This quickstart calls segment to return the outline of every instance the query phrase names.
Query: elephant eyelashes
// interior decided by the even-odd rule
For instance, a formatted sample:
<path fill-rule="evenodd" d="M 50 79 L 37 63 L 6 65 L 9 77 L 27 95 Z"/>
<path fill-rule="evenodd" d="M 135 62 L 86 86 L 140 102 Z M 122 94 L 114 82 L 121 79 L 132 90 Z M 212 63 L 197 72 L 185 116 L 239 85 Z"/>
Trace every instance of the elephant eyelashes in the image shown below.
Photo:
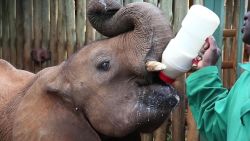
<path fill-rule="evenodd" d="M 102 61 L 99 65 L 98 63 L 97 69 L 103 71 L 108 71 L 110 68 L 110 61 Z"/>

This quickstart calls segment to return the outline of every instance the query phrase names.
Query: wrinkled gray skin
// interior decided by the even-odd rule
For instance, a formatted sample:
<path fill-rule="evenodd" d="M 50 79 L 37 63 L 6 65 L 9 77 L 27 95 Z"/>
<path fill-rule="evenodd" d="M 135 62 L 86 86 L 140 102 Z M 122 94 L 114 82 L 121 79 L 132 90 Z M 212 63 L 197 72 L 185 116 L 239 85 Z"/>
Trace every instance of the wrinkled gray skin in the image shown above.
<path fill-rule="evenodd" d="M 179 98 L 175 90 L 170 86 L 162 83 L 158 78 L 157 73 L 147 72 L 145 68 L 145 61 L 152 60 L 160 61 L 162 52 L 172 37 L 172 33 L 167 21 L 164 17 L 159 9 L 150 4 L 144 3 L 134 3 L 122 8 L 116 3 L 108 0 L 94 0 L 89 3 L 88 10 L 88 16 L 93 26 L 101 33 L 111 38 L 91 43 L 84 47 L 66 61 L 57 66 L 44 69 L 37 74 L 33 74 L 17 70 L 6 62 L 0 59 L 0 89 L 5 90 L 0 92 L 2 97 L 0 107 L 0 138 L 4 141 L 36 141 L 40 140 L 53 141 L 93 141 L 108 140 L 133 141 L 140 140 L 139 132 L 145 132 L 152 131 L 163 122 L 178 102 Z"/>

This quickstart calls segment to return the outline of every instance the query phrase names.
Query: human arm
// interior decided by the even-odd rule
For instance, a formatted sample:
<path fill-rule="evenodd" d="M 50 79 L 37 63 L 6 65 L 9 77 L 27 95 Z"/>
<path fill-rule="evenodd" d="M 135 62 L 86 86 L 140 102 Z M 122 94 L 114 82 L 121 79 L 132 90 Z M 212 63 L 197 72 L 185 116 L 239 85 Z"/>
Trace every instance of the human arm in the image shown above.
<path fill-rule="evenodd" d="M 226 130 L 227 124 L 226 126 L 227 114 L 227 102 L 226 98 L 228 90 L 223 87 L 220 78 L 218 74 L 218 70 L 216 66 L 214 66 L 217 61 L 219 57 L 219 50 L 213 38 L 209 37 L 207 41 L 208 46 L 206 46 L 203 51 L 204 55 L 202 56 L 202 60 L 198 62 L 197 67 L 199 70 L 190 75 L 187 79 L 186 82 L 187 95 L 190 107 L 197 125 L 202 137 L 209 141 L 212 140 L 216 141 L 217 140 L 226 140 Z"/>

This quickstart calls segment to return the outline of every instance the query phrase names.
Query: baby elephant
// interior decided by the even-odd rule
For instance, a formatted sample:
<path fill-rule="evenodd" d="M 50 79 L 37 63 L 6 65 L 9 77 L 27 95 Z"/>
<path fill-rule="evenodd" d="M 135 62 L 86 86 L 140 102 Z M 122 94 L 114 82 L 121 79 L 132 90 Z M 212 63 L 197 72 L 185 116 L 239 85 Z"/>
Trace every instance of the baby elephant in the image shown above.
<path fill-rule="evenodd" d="M 179 101 L 179 98 L 175 89 L 159 80 L 157 71 L 151 72 L 147 71 L 146 63 L 152 61 L 160 61 L 162 53 L 169 41 L 172 37 L 172 33 L 167 21 L 160 10 L 156 7 L 147 3 L 133 3 L 123 7 L 114 1 L 108 0 L 94 0 L 89 3 L 87 12 L 88 17 L 94 28 L 104 35 L 110 38 L 94 42 L 84 47 L 65 61 L 57 66 L 46 68 L 35 74 L 21 70 L 16 69 L 4 60 L 0 60 L 0 140 L 3 141 L 140 141 L 140 132 L 149 132 L 157 128 L 166 118 Z"/>

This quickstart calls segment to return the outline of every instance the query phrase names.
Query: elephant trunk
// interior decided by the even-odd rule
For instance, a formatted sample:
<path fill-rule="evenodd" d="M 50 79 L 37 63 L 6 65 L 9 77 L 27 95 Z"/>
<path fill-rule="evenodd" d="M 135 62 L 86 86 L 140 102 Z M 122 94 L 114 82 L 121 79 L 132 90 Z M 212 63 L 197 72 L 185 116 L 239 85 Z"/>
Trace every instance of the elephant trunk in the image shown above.
<path fill-rule="evenodd" d="M 154 61 L 158 61 L 161 59 L 161 55 L 165 48 L 168 43 L 173 36 L 171 28 L 168 21 L 163 14 L 158 8 L 153 5 L 149 3 L 131 3 L 123 7 L 113 0 L 93 0 L 89 3 L 87 11 L 88 17 L 90 22 L 97 31 L 104 35 L 109 37 L 113 37 L 119 35 L 123 36 L 123 46 L 126 48 L 125 51 L 128 57 L 128 64 L 133 70 L 133 71 L 138 73 L 145 72 L 145 63 L 150 60 Z"/>

